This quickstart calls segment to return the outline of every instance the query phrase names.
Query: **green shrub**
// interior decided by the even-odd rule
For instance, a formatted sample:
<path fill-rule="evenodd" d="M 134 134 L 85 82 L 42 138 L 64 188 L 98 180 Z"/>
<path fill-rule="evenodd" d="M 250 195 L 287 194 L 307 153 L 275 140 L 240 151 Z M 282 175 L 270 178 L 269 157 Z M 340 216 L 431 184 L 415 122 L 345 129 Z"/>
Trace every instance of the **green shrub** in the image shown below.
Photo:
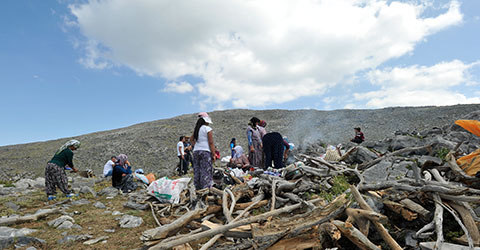
<path fill-rule="evenodd" d="M 435 155 L 441 159 L 445 161 L 446 159 L 447 154 L 449 153 L 449 149 L 445 148 L 440 148 L 436 150 Z"/>

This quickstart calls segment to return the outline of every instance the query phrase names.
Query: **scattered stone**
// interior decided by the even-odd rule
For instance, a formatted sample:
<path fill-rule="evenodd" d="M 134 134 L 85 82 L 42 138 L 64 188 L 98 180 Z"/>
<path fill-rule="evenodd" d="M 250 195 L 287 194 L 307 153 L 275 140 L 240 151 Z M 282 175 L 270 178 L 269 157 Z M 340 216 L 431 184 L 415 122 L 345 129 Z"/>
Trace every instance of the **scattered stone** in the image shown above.
<path fill-rule="evenodd" d="M 119 215 L 123 215 L 124 214 L 118 211 L 115 211 L 111 213 L 113 214 L 111 215 L 115 216 Z"/>
<path fill-rule="evenodd" d="M 27 245 L 36 244 L 40 244 L 42 245 L 46 243 L 46 241 L 45 240 L 34 237 L 26 236 L 22 236 L 15 239 L 17 240 L 15 246 L 16 248 L 20 247 L 26 247 Z"/>
<path fill-rule="evenodd" d="M 86 245 L 92 245 L 97 243 L 101 241 L 103 241 L 109 238 L 109 236 L 104 236 L 94 239 L 89 240 L 84 242 L 83 244 Z"/>
<path fill-rule="evenodd" d="M 32 246 L 29 247 L 24 250 L 36 250 L 38 249 Z"/>
<path fill-rule="evenodd" d="M 441 158 L 423 155 L 419 158 L 418 162 L 421 168 L 428 168 L 442 165 L 443 162 Z"/>
<path fill-rule="evenodd" d="M 4 205 L 15 211 L 18 211 L 20 208 L 21 207 L 16 204 L 12 202 L 8 201 L 9 202 L 5 202 Z"/>
<path fill-rule="evenodd" d="M 110 233 L 114 233 L 115 231 L 115 229 L 104 229 L 104 232 Z"/>
<path fill-rule="evenodd" d="M 0 226 L 0 249 L 3 249 L 8 248 L 14 244 L 18 245 L 19 247 L 23 247 L 28 245 L 34 243 L 44 244 L 46 242 L 44 240 L 32 237 L 26 236 L 27 235 L 35 232 L 39 230 L 24 228 L 18 229 L 2 226 Z"/>
<path fill-rule="evenodd" d="M 118 195 L 119 190 L 113 187 L 108 187 L 103 189 L 97 194 L 104 196 L 111 197 L 112 197 L 112 198 Z"/>
<path fill-rule="evenodd" d="M 64 216 L 61 216 L 56 219 L 49 221 L 47 224 L 52 227 L 59 229 L 70 229 L 73 225 L 75 222 L 73 218 L 67 215 L 62 215 Z"/>
<path fill-rule="evenodd" d="M 59 244 L 63 244 L 67 242 L 74 241 L 83 241 L 88 240 L 92 238 L 93 238 L 93 236 L 86 234 L 82 235 L 68 235 L 61 239 L 56 242 Z"/>
<path fill-rule="evenodd" d="M 95 197 L 97 196 L 96 192 L 93 190 L 94 189 L 88 186 L 84 186 L 80 188 L 79 193 L 85 194 L 89 194 L 89 193 L 93 195 Z"/>
<path fill-rule="evenodd" d="M 71 228 L 72 229 L 80 230 L 83 228 L 81 226 L 77 224 L 73 224 Z"/>
<path fill-rule="evenodd" d="M 94 187 L 95 183 L 95 178 L 88 178 L 78 177 L 74 177 L 72 183 L 72 188 L 81 188 L 86 186 L 92 188 Z"/>
<path fill-rule="evenodd" d="M 19 229 L 2 226 L 0 226 L 0 238 L 7 237 L 16 237 L 25 236 L 35 232 L 39 230 L 24 228 Z"/>
<path fill-rule="evenodd" d="M 70 204 L 74 206 L 79 205 L 84 205 L 92 203 L 86 199 L 82 199 L 74 201 Z"/>
<path fill-rule="evenodd" d="M 62 230 L 71 229 L 74 224 L 70 221 L 67 220 L 65 221 L 60 225 L 57 228 L 57 229 Z"/>
<path fill-rule="evenodd" d="M 120 219 L 119 224 L 121 228 L 134 228 L 139 226 L 143 223 L 143 219 L 140 217 L 129 215 L 125 215 Z"/>
<path fill-rule="evenodd" d="M 101 202 L 97 202 L 93 204 L 94 207 L 102 209 L 106 209 L 106 206 Z"/>
<path fill-rule="evenodd" d="M 147 210 L 149 208 L 148 204 L 141 204 L 131 201 L 126 202 L 123 206 L 126 208 L 129 208 L 137 210 Z"/>

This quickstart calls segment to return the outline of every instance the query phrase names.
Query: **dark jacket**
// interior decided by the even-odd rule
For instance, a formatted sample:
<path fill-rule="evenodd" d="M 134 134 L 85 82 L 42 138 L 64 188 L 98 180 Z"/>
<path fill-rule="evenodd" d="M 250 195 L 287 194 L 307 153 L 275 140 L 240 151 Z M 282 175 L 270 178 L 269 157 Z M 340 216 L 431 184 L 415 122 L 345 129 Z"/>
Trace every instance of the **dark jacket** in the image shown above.
<path fill-rule="evenodd" d="M 132 173 L 131 168 L 132 167 L 127 165 L 127 166 L 126 170 L 123 166 L 117 165 L 115 166 L 114 166 L 112 174 L 112 186 L 114 187 L 118 187 L 122 185 L 122 176 L 123 174 L 127 174 L 127 175 Z"/>

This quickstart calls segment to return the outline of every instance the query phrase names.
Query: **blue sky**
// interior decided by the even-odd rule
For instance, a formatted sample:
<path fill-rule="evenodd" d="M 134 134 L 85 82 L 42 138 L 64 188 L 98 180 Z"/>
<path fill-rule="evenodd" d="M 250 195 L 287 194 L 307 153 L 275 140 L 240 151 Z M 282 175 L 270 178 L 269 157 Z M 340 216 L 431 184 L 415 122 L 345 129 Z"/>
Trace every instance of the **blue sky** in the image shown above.
<path fill-rule="evenodd" d="M 289 1 L 285 0 L 245 1 L 236 0 L 182 1 L 127 0 L 69 1 L 3 0 L 0 9 L 0 113 L 0 145 L 17 144 L 80 135 L 193 112 L 235 108 L 268 109 L 296 109 L 311 108 L 323 110 L 350 108 L 377 108 L 396 106 L 448 105 L 460 103 L 480 103 L 480 1 L 395 1 L 359 0 Z"/>

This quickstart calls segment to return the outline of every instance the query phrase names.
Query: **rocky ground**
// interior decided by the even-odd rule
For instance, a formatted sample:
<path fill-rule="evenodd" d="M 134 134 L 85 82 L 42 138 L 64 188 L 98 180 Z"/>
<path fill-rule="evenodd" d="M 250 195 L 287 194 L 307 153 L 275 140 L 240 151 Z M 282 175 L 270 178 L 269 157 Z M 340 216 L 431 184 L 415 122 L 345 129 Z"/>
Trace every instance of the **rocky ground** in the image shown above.
<path fill-rule="evenodd" d="M 286 110 L 235 110 L 217 111 L 209 113 L 213 120 L 214 138 L 217 146 L 223 155 L 229 155 L 228 145 L 231 138 L 236 137 L 239 144 L 245 147 L 246 143 L 245 131 L 248 121 L 253 115 L 268 122 L 267 131 L 277 131 L 288 137 L 291 142 L 300 147 L 319 140 L 336 145 L 340 143 L 346 144 L 353 135 L 353 127 L 361 126 L 365 134 L 367 143 L 374 143 L 392 135 L 397 131 L 413 133 L 435 127 L 442 128 L 451 124 L 456 120 L 475 110 L 480 110 L 480 104 L 437 107 L 401 107 L 372 110 L 337 110 L 333 111 L 301 110 L 290 111 Z M 142 168 L 147 172 L 153 172 L 160 176 L 171 175 L 177 162 L 175 147 L 179 136 L 192 134 L 196 118 L 195 113 L 172 118 L 134 125 L 129 127 L 83 135 L 74 138 L 82 141 L 82 148 L 75 153 L 74 162 L 80 170 L 91 169 L 98 175 L 102 172 L 103 166 L 110 156 L 124 153 L 128 155 L 131 163 L 136 168 Z M 35 178 L 44 174 L 44 166 L 58 148 L 70 138 L 64 138 L 56 140 L 0 147 L 0 180 L 9 181 L 16 181 L 24 177 Z"/>
<path fill-rule="evenodd" d="M 362 173 L 366 185 L 388 180 L 393 181 L 403 178 L 413 178 L 412 166 L 426 169 L 436 167 L 442 170 L 445 177 L 449 176 L 448 167 L 445 167 L 445 154 L 459 142 L 464 141 L 459 150 L 462 155 L 480 148 L 480 139 L 452 123 L 457 118 L 480 120 L 480 105 L 469 105 L 437 108 L 401 108 L 380 112 L 390 113 L 389 117 L 376 120 L 377 128 L 388 128 L 389 132 L 373 128 L 375 122 L 367 122 L 366 118 L 379 115 L 372 111 L 336 111 L 332 112 L 308 111 L 235 111 L 237 115 L 242 114 L 242 121 L 253 115 L 270 118 L 269 127 L 288 135 L 291 140 L 300 144 L 295 153 L 302 159 L 301 152 L 315 158 L 324 153 L 326 144 L 343 142 L 345 151 L 353 145 L 348 142 L 350 128 L 362 124 L 369 139 L 344 161 L 346 166 L 358 164 L 366 166 Z M 69 172 L 69 183 L 79 196 L 72 199 L 67 199 L 60 196 L 58 200 L 47 202 L 44 192 L 44 177 L 21 178 L 17 180 L 8 179 L 0 184 L 0 249 L 12 249 L 16 248 L 31 249 L 127 249 L 140 248 L 143 244 L 138 238 L 145 230 L 155 228 L 156 224 L 147 205 L 136 202 L 145 199 L 145 188 L 140 188 L 135 193 L 124 194 L 110 187 L 110 181 L 100 178 L 83 178 Z M 76 156 L 77 162 L 86 164 L 85 152 L 103 152 L 107 157 L 117 146 L 107 147 L 104 142 L 114 138 L 131 147 L 117 145 L 132 157 L 132 162 L 137 161 L 134 152 L 144 155 L 138 146 L 153 151 L 151 138 L 166 136 L 167 131 L 173 130 L 179 132 L 183 127 L 166 125 L 170 124 L 183 124 L 186 131 L 195 115 L 188 115 L 170 119 L 137 125 L 128 128 L 86 135 L 78 138 L 85 144 Z M 31 150 L 33 154 L 40 154 L 41 150 L 54 152 L 59 141 L 2 147 L 1 154 L 10 156 L 4 159 L 11 164 L 22 159 L 29 159 L 33 162 L 32 156 L 21 158 L 22 153 Z M 238 118 L 225 116 L 231 111 L 212 112 L 216 134 L 216 139 L 227 142 L 231 134 L 225 135 L 221 131 L 237 131 L 239 139 L 244 130 L 244 123 Z M 432 145 L 431 150 L 424 149 L 408 152 L 395 157 L 388 157 L 371 166 L 365 164 L 387 153 L 397 150 Z M 414 248 L 418 247 L 416 239 L 402 235 L 402 228 L 397 228 L 391 232 L 393 236 L 402 246 Z M 41 219 L 17 224 L 1 223 L 21 216 L 42 214 L 54 208 L 54 212 Z M 370 197 L 372 207 L 381 214 L 388 212 L 381 202 Z M 301 129 L 300 116 L 314 125 L 311 130 Z M 403 226 L 416 230 L 418 226 L 425 222 L 419 219 Z M 168 152 L 173 151 L 175 140 L 163 146 L 165 159 Z M 339 117 L 336 123 L 326 123 L 320 126 L 330 115 Z M 322 190 L 329 184 L 325 183 L 316 192 L 324 195 L 330 190 Z M 354 118 L 354 114 L 362 114 L 362 119 Z M 103 163 L 99 153 L 97 161 Z M 148 165 L 137 164 L 143 167 L 147 169 Z M 478 215 L 480 208 L 474 207 Z M 38 168 L 43 169 L 43 165 L 39 164 Z M 261 213 L 260 209 L 254 213 Z M 335 128 L 335 124 L 341 124 Z M 237 121 L 232 123 L 226 121 Z"/>

